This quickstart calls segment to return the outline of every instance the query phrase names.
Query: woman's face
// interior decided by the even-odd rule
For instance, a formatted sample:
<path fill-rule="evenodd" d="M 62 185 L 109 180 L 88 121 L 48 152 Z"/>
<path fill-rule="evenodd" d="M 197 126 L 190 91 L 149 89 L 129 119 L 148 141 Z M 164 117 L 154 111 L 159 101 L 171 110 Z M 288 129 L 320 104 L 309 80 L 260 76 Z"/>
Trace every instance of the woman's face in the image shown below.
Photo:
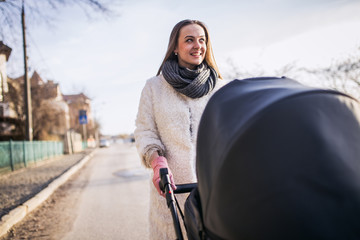
<path fill-rule="evenodd" d="M 177 47 L 175 48 L 174 53 L 176 53 L 178 57 L 178 62 L 181 67 L 185 67 L 190 69 L 194 69 L 203 62 L 206 52 L 206 41 L 204 29 L 200 25 L 196 24 L 191 24 L 185 26 L 181 28 L 179 35 Z"/>

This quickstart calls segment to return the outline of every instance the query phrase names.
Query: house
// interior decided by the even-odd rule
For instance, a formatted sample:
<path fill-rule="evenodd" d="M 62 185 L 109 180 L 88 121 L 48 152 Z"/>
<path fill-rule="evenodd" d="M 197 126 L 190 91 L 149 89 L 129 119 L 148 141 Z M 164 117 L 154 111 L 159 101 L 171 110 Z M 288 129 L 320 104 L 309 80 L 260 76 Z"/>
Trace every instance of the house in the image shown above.
<path fill-rule="evenodd" d="M 11 92 L 9 88 L 7 73 L 7 62 L 10 56 L 12 49 L 4 44 L 1 40 L 0 42 L 0 140 L 7 140 L 11 139 L 18 140 L 23 138 L 23 132 L 21 131 L 22 119 L 17 116 L 15 111 L 13 110 L 12 105 L 10 99 Z"/>
<path fill-rule="evenodd" d="M 8 91 L 7 76 L 7 74 L 6 65 L 11 53 L 12 49 L 4 44 L 1 40 L 0 43 L 0 116 L 4 117 L 8 117 L 10 115 L 9 111 L 9 107 L 7 102 L 5 98 Z"/>
<path fill-rule="evenodd" d="M 62 140 L 66 133 L 70 127 L 69 120 L 70 120 L 69 113 L 69 107 L 63 98 L 58 84 L 51 80 L 45 82 L 37 72 L 35 71 L 30 78 L 31 90 L 32 117 L 33 123 L 33 137 L 37 140 Z M 24 86 L 24 77 L 23 76 L 13 79 L 9 78 L 13 88 L 18 89 L 18 96 L 12 98 L 13 108 L 17 106 L 21 106 L 21 109 L 17 109 L 19 118 L 23 113 L 22 109 L 23 103 L 22 99 Z"/>
<path fill-rule="evenodd" d="M 79 120 L 80 114 L 82 114 L 86 113 L 87 124 L 85 124 L 88 135 L 89 137 L 90 135 L 88 134 L 93 134 L 94 125 L 94 120 L 92 115 L 91 106 L 91 99 L 81 92 L 80 94 L 68 95 L 63 95 L 63 97 L 66 102 L 69 106 L 70 110 L 70 128 L 78 131 L 79 132 L 83 132 L 82 127 Z"/>

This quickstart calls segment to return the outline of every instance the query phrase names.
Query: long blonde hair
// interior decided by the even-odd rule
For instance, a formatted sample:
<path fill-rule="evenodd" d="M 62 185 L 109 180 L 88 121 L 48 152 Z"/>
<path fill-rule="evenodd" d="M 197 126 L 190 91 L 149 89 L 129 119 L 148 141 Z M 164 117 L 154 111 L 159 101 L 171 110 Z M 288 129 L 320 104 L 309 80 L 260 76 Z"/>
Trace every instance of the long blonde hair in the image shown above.
<path fill-rule="evenodd" d="M 206 46 L 207 48 L 204 60 L 208 66 L 212 67 L 217 73 L 219 78 L 223 78 L 222 77 L 217 66 L 214 56 L 210 39 L 210 36 L 208 30 L 206 26 L 203 22 L 196 20 L 191 20 L 187 19 L 181 21 L 175 25 L 170 35 L 167 51 L 160 67 L 157 73 L 158 76 L 161 72 L 164 64 L 167 60 L 177 60 L 177 56 L 173 53 L 178 43 L 179 34 L 182 27 L 192 24 L 196 24 L 202 27 L 205 33 L 206 41 Z"/>

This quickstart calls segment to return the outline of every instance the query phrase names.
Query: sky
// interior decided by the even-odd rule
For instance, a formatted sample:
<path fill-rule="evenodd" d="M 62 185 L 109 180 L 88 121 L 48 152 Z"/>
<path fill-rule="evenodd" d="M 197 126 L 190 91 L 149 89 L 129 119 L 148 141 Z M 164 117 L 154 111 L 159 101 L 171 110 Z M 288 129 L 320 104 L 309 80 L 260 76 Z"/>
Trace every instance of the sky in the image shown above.
<path fill-rule="evenodd" d="M 203 21 L 209 29 L 215 57 L 221 73 L 231 75 L 232 65 L 245 72 L 255 72 L 261 70 L 264 75 L 275 76 L 279 69 L 288 64 L 294 64 L 298 67 L 319 68 L 328 66 L 337 59 L 343 58 L 357 51 L 360 46 L 360 1 L 356 0 L 223 0 L 194 1 L 184 0 L 180 1 L 162 0 L 123 0 L 113 9 L 117 16 L 110 18 L 95 17 L 91 20 L 77 7 L 66 7 L 54 12 L 48 10 L 55 18 L 53 25 L 34 23 L 27 24 L 29 65 L 31 71 L 36 70 L 44 80 L 53 80 L 59 84 L 63 94 L 74 94 L 83 92 L 92 99 L 92 111 L 101 124 L 101 133 L 106 135 L 129 134 L 135 130 L 135 122 L 141 91 L 146 81 L 156 74 L 165 54 L 171 30 L 176 23 L 184 19 L 197 19 Z M 22 76 L 22 48 L 5 42 L 13 51 L 8 63 L 10 77 Z M 301 79 L 304 83 L 316 86 L 317 82 Z"/>

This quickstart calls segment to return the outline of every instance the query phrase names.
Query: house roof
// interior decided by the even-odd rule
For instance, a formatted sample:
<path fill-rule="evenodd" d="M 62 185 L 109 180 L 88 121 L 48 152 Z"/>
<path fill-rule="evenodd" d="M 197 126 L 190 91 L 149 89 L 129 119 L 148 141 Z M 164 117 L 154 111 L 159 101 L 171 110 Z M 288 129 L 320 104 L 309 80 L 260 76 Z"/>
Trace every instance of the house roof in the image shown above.
<path fill-rule="evenodd" d="M 79 94 L 67 95 L 63 95 L 64 100 L 67 102 L 72 102 L 83 101 L 92 100 L 84 94 L 82 93 Z"/>
<path fill-rule="evenodd" d="M 40 76 L 35 70 L 34 72 L 30 79 L 31 85 L 32 86 L 36 86 L 45 84 L 44 83 L 44 82 L 42 78 Z M 24 82 L 24 75 L 16 78 L 13 78 L 13 80 L 19 83 L 23 84 Z"/>
<path fill-rule="evenodd" d="M 6 45 L 1 41 L 0 42 L 0 54 L 5 54 L 6 58 L 6 61 L 8 61 L 8 59 L 11 53 L 12 49 Z"/>
<path fill-rule="evenodd" d="M 30 79 L 31 85 L 31 86 L 42 85 L 44 84 L 44 82 L 42 78 L 40 76 L 35 70 L 34 72 Z"/>

